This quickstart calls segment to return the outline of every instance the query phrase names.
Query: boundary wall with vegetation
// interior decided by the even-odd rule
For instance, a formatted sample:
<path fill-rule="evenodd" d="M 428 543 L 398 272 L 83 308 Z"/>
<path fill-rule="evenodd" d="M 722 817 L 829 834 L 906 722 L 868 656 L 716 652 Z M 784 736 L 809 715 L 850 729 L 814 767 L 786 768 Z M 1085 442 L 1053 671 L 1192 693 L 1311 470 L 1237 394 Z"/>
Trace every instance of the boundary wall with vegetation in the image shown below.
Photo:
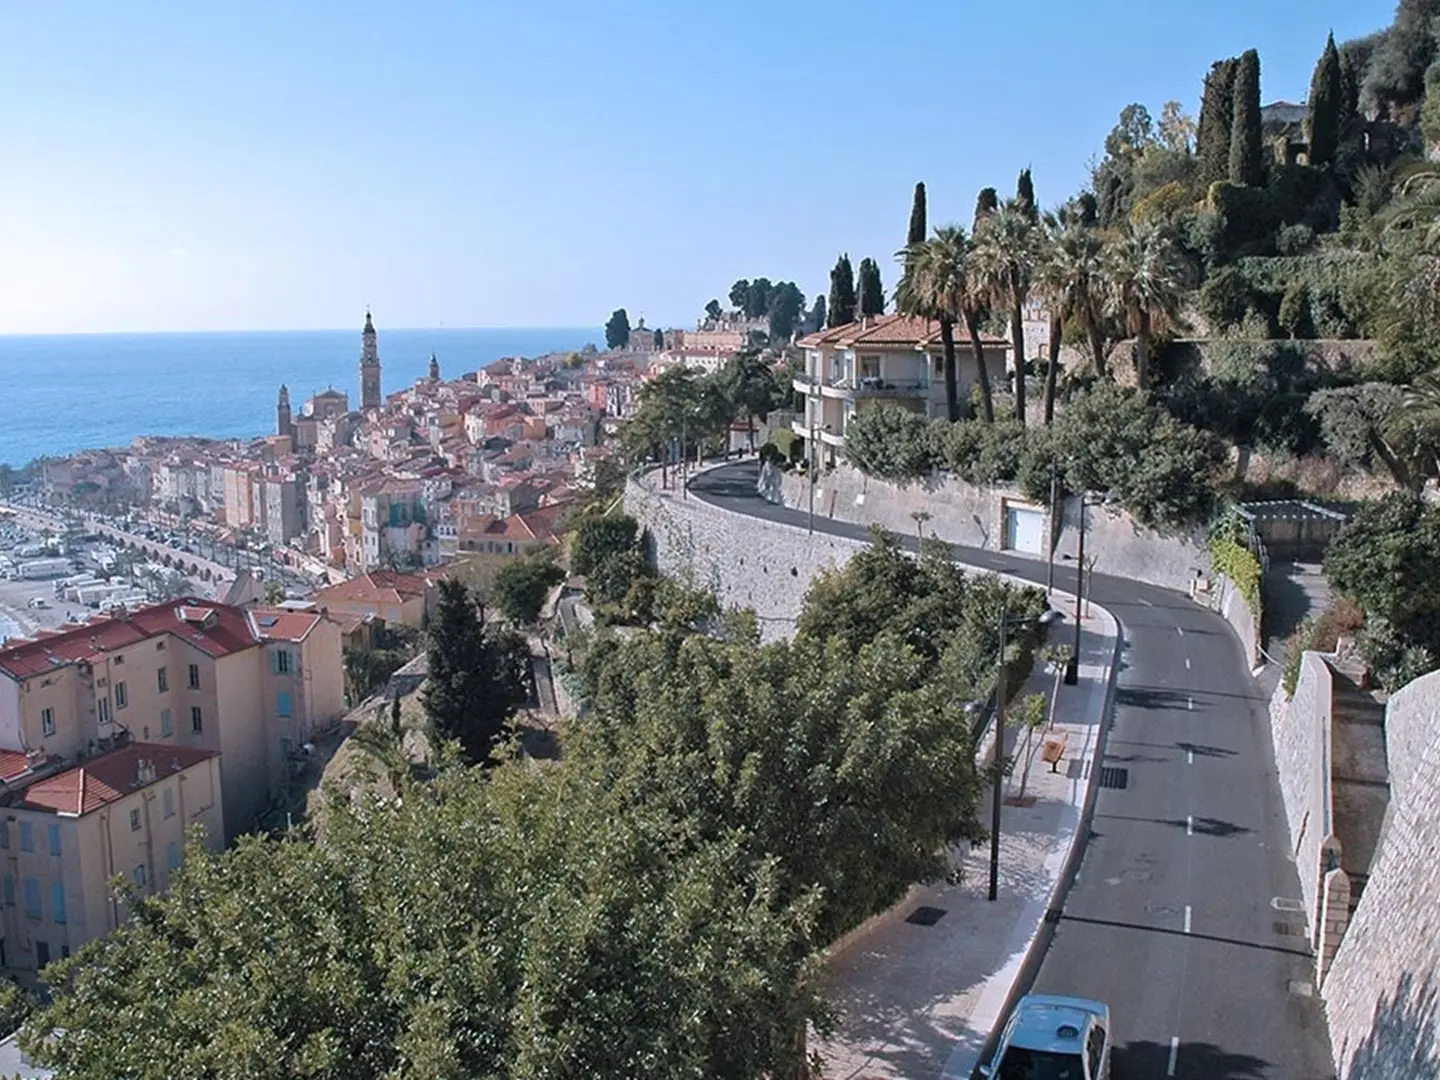
<path fill-rule="evenodd" d="M 937 535 L 953 543 L 991 550 L 1004 550 L 1006 509 L 1012 506 L 1048 510 L 1025 498 L 1015 485 L 973 486 L 950 476 L 902 485 L 869 477 L 846 464 L 820 474 L 815 485 L 815 514 L 821 517 L 861 524 L 876 524 L 902 535 Z M 1120 576 L 1191 594 L 1196 581 L 1211 573 L 1211 559 L 1202 534 L 1167 536 L 1140 526 L 1124 511 L 1109 507 L 1091 507 L 1086 520 L 1086 563 L 1092 572 Z M 803 474 L 782 471 L 769 464 L 762 467 L 761 494 L 772 502 L 804 511 L 810 503 L 809 479 Z M 1047 535 L 1054 535 L 1054 558 L 1059 566 L 1073 565 L 1078 554 L 1079 504 L 1075 497 L 1066 500 L 1058 531 L 1047 512 Z M 1044 562 L 1045 554 L 1027 556 Z"/>

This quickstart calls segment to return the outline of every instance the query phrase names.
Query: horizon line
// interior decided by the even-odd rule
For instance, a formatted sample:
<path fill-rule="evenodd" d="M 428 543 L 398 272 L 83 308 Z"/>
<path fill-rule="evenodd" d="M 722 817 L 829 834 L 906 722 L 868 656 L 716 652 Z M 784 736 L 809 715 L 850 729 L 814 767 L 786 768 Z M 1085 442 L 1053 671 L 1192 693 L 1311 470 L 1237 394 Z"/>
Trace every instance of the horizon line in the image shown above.
<path fill-rule="evenodd" d="M 0 331 L 0 340 L 8 338 L 193 335 L 214 334 L 271 334 L 353 332 L 359 333 L 364 324 L 360 327 L 302 327 L 257 329 L 245 328 L 190 330 L 93 330 L 16 332 Z M 495 331 L 568 331 L 604 332 L 603 323 L 595 326 L 568 326 L 560 325 L 538 326 L 408 326 L 376 327 L 378 332 Z"/>

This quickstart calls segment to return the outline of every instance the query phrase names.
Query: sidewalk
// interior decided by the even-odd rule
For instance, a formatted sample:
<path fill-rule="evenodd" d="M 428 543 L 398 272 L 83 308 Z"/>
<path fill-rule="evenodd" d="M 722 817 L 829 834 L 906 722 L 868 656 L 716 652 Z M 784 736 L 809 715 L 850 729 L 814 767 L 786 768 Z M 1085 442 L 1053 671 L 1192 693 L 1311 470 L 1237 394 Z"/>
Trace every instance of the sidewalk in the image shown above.
<path fill-rule="evenodd" d="M 962 867 L 961 885 L 915 886 L 900 904 L 863 925 L 833 948 L 820 986 L 840 1012 L 837 1029 L 828 1040 L 812 1037 L 811 1046 L 824 1059 L 826 1080 L 965 1080 L 980 1061 L 980 1053 L 1000 1022 L 1063 875 L 1083 811 L 1117 655 L 1118 627 L 1108 613 L 1093 605 L 1084 621 L 1078 682 L 1057 690 L 1054 731 L 1069 734 L 1065 757 L 1054 774 L 1039 758 L 1037 737 L 1026 793 L 1033 806 L 1003 806 L 998 900 L 987 901 L 989 845 L 954 851 L 951 864 Z M 1052 643 L 1073 643 L 1074 597 L 1057 590 L 1051 603 L 1068 617 L 1051 630 Z M 1031 694 L 1052 695 L 1054 675 L 1039 667 L 1014 701 Z M 921 906 L 944 912 L 931 926 L 907 921 Z M 1023 763 L 1018 762 L 1007 782 L 1006 798 L 1018 793 Z M 1021 732 L 1009 726 L 1006 749 L 1013 754 Z M 986 738 L 977 759 L 988 762 L 993 742 Z M 991 811 L 988 796 L 980 809 L 981 820 L 988 823 Z"/>

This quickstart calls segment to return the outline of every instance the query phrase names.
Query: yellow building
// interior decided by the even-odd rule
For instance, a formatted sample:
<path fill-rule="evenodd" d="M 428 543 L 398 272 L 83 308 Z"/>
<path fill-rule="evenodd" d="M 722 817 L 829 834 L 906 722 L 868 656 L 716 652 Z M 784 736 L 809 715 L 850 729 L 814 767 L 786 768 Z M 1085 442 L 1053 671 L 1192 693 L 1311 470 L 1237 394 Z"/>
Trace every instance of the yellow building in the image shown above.
<path fill-rule="evenodd" d="M 312 598 L 315 608 L 344 623 L 363 618 L 380 619 L 391 626 L 404 626 L 423 629 L 436 604 L 437 592 L 433 579 L 425 575 L 379 570 L 319 590 Z"/>
<path fill-rule="evenodd" d="M 182 860 L 187 828 L 198 826 L 208 847 L 218 849 L 224 836 L 219 756 L 212 751 L 173 745 L 134 743 L 71 767 L 34 778 L 17 791 L 7 792 L 0 810 L 0 902 L 0 967 L 32 973 L 119 926 L 128 916 L 127 907 L 116 899 L 109 883 L 114 876 L 128 877 L 140 895 L 147 896 L 166 888 Z"/>
<path fill-rule="evenodd" d="M 157 605 L 12 642 L 0 651 L 0 774 L 75 764 L 132 741 L 220 754 L 219 772 L 224 793 L 224 840 L 248 830 L 288 782 L 293 761 L 316 732 L 336 724 L 345 712 L 339 624 L 320 613 L 261 608 L 246 609 L 186 598 Z"/>

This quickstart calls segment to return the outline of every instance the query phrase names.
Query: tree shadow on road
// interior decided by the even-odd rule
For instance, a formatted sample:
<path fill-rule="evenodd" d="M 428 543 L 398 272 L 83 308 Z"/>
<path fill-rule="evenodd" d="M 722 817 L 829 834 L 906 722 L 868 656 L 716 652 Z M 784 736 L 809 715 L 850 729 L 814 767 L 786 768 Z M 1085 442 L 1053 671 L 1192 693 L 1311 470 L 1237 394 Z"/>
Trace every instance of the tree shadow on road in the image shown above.
<path fill-rule="evenodd" d="M 1146 1080 L 1153 1077 L 1174 1077 L 1178 1080 L 1269 1080 L 1271 1062 L 1251 1055 L 1228 1052 L 1213 1044 L 1183 1042 L 1175 1049 L 1174 1067 L 1171 1071 L 1172 1045 L 1147 1041 L 1133 1041 L 1114 1048 L 1112 1055 L 1112 1076 L 1117 1080 Z"/>

